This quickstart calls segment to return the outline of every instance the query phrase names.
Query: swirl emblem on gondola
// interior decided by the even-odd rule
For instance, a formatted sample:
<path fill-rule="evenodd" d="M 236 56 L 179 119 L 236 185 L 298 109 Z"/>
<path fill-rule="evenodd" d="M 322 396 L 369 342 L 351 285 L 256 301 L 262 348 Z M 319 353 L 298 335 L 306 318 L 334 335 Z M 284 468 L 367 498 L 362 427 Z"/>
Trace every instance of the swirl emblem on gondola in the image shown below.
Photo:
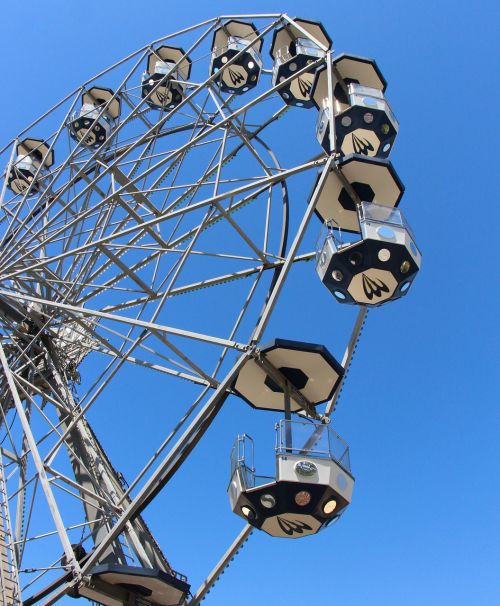
<path fill-rule="evenodd" d="M 156 92 L 156 96 L 161 105 L 166 105 L 167 101 L 167 93 L 161 91 L 161 89 L 158 89 Z"/>
<path fill-rule="evenodd" d="M 305 98 L 309 97 L 310 93 L 312 89 L 312 84 L 309 79 L 301 78 L 303 77 L 298 77 L 298 82 L 299 90 L 302 96 Z"/>
<path fill-rule="evenodd" d="M 163 87 L 163 92 L 160 88 L 156 91 L 156 95 L 159 102 L 162 106 L 168 104 L 169 92 L 168 88 Z"/>
<path fill-rule="evenodd" d="M 366 296 L 370 301 L 375 297 L 381 297 L 383 293 L 389 293 L 389 288 L 382 280 L 378 279 L 374 279 L 367 277 L 363 272 L 362 277 L 362 283 L 364 292 Z"/>
<path fill-rule="evenodd" d="M 236 86 L 240 84 L 244 81 L 244 77 L 241 73 L 234 70 L 230 67 L 229 66 L 228 72 L 229 70 L 229 75 L 233 86 Z"/>
<path fill-rule="evenodd" d="M 83 128 L 76 132 L 77 139 L 83 143 L 85 144 L 83 145 L 89 146 L 94 145 L 96 142 L 96 136 L 94 132 L 93 131 L 89 131 Z"/>
<path fill-rule="evenodd" d="M 293 535 L 295 533 L 299 534 L 303 534 L 304 530 L 312 531 L 314 529 L 307 524 L 298 520 L 288 520 L 277 516 L 277 520 L 278 524 L 283 532 L 289 536 Z"/>
<path fill-rule="evenodd" d="M 352 136 L 352 141 L 355 154 L 356 153 L 368 155 L 370 151 L 375 151 L 371 143 L 366 139 L 362 139 L 358 137 L 353 133 Z"/>

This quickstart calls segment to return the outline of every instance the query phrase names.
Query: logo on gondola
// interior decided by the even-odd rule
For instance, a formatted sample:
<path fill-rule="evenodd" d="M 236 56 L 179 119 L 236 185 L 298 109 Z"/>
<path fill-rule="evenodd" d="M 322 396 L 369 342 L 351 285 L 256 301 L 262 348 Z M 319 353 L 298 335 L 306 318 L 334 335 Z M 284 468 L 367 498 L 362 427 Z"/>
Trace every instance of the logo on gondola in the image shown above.
<path fill-rule="evenodd" d="M 89 131 L 83 128 L 78 131 L 77 132 L 77 137 L 79 141 L 83 142 L 86 146 L 90 146 L 95 144 L 96 142 L 96 136 L 94 132 L 93 131 Z"/>
<path fill-rule="evenodd" d="M 283 532 L 289 536 L 293 535 L 295 533 L 299 534 L 303 534 L 304 530 L 314 530 L 309 525 L 305 523 L 298 520 L 287 520 L 278 516 L 277 517 L 278 524 Z"/>
<path fill-rule="evenodd" d="M 370 301 L 375 297 L 381 297 L 383 293 L 389 293 L 389 288 L 384 282 L 379 279 L 374 279 L 367 277 L 363 272 L 362 277 L 362 283 L 364 292 L 366 296 Z"/>
<path fill-rule="evenodd" d="M 358 137 L 353 133 L 352 136 L 352 141 L 355 154 L 356 153 L 367 155 L 369 155 L 368 151 L 374 151 L 374 148 L 370 142 L 366 139 L 362 139 Z"/>
<path fill-rule="evenodd" d="M 310 80 L 308 79 L 303 79 L 302 77 L 298 77 L 298 82 L 299 90 L 301 94 L 304 98 L 307 98 L 310 94 L 312 88 L 312 84 Z"/>
<path fill-rule="evenodd" d="M 233 86 L 236 86 L 242 83 L 245 78 L 240 72 L 234 71 L 230 66 L 228 70 L 229 71 L 229 75 L 231 79 Z"/>
<path fill-rule="evenodd" d="M 160 105 L 162 105 L 162 106 L 167 104 L 170 96 L 170 91 L 166 88 L 163 87 L 165 92 L 162 92 L 160 88 L 156 91 L 156 95 Z"/>

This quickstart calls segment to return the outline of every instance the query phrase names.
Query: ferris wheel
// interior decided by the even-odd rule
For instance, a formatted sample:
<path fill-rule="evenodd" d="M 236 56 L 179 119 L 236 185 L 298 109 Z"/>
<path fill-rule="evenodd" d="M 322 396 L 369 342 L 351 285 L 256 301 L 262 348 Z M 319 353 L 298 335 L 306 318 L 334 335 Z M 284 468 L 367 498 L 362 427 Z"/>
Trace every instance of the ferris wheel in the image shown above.
<path fill-rule="evenodd" d="M 283 539 L 301 539 L 337 522 L 351 501 L 354 482 L 347 444 L 329 424 L 369 309 L 405 296 L 421 264 L 420 251 L 398 205 L 405 190 L 389 159 L 399 125 L 385 97 L 386 82 L 374 60 L 333 52 L 331 38 L 321 23 L 280 14 L 221 16 L 158 39 L 89 80 L 38 119 L 0 151 L 4 170 L 0 204 L 0 595 L 7 606 L 53 605 L 65 595 L 89 599 L 104 606 L 198 604 L 254 528 Z M 148 505 L 165 497 L 162 491 L 204 435 L 229 397 L 247 402 L 265 422 L 267 410 L 284 416 L 277 425 L 275 477 L 259 476 L 253 462 L 253 441 L 247 434 L 238 435 L 231 453 L 228 495 L 231 509 L 246 525 L 198 590 L 189 586 L 188 571 L 176 572 L 144 517 Z M 337 360 L 325 345 L 294 340 L 283 334 L 263 343 L 274 310 L 290 275 L 305 263 L 331 293 L 331 305 L 352 305 L 356 311 L 343 357 Z M 92 423 L 115 383 L 128 374 L 139 378 L 145 395 L 161 390 L 173 411 L 160 434 L 146 401 L 128 402 L 126 396 L 112 403 L 110 432 L 123 415 L 140 412 L 149 435 L 159 437 L 127 484 Z M 303 250 L 309 231 L 323 226 L 318 246 Z M 135 445 L 118 455 L 132 458 Z"/>

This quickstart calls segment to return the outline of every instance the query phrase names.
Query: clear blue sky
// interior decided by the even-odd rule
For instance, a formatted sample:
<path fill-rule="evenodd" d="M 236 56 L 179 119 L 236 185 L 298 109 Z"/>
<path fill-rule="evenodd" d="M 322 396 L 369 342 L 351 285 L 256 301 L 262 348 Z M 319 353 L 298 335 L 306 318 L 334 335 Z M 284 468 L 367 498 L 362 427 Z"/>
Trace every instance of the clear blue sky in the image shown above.
<path fill-rule="evenodd" d="M 148 2 L 27 0 L 3 5 L 0 27 L 0 72 L 3 82 L 0 104 L 0 141 L 5 142 L 81 82 L 146 43 L 188 25 L 227 12 L 280 12 L 323 21 L 338 50 L 375 58 L 389 82 L 388 95 L 402 127 L 391 158 L 407 189 L 402 203 L 423 254 L 423 267 L 408 298 L 371 312 L 335 418 L 335 425 L 350 444 L 356 483 L 353 505 L 337 526 L 304 541 L 275 540 L 256 532 L 204 603 L 208 604 L 266 605 L 339 604 L 347 606 L 491 605 L 500 602 L 498 582 L 499 422 L 498 408 L 499 362 L 498 333 L 499 261 L 495 230 L 498 223 L 498 109 L 498 4 L 491 2 L 404 2 L 372 1 L 274 4 L 256 0 L 252 3 Z M 148 513 L 173 566 L 188 575 L 195 590 L 242 525 L 231 515 L 224 491 L 233 434 L 268 424 L 269 449 L 273 448 L 272 419 L 235 403 L 222 413 L 200 447 Z M 329 315 L 336 303 L 319 284 L 313 294 L 302 292 L 299 278 L 279 308 L 268 335 L 322 342 L 336 352 L 335 335 L 343 315 Z M 102 440 L 111 451 L 122 449 L 118 431 Z M 201 519 L 195 504 L 202 500 L 206 509 Z"/>

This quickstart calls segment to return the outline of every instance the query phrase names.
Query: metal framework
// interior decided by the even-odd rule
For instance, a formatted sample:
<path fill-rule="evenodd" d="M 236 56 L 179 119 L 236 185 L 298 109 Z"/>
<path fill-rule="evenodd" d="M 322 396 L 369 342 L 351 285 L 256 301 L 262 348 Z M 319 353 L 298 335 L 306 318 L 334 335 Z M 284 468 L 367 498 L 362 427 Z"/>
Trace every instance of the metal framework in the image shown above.
<path fill-rule="evenodd" d="M 247 95 L 221 95 L 214 75 L 206 77 L 210 40 L 215 29 L 231 17 L 258 22 L 259 38 L 269 39 L 276 27 L 294 20 L 283 14 L 220 16 L 155 41 L 97 75 L 46 112 L 0 151 L 7 176 L 14 162 L 16 144 L 26 137 L 44 137 L 57 161 L 44 176 L 40 194 L 10 195 L 4 179 L 0 197 L 0 423 L 0 601 L 4 604 L 52 604 L 81 583 L 95 564 L 112 560 L 171 571 L 171 566 L 143 517 L 144 509 L 158 496 L 195 447 L 231 393 L 234 377 L 249 356 L 257 356 L 260 342 L 293 268 L 314 258 L 307 235 L 316 202 L 336 158 L 315 151 L 314 143 L 288 151 L 298 111 L 284 105 L 276 91 L 288 81 L 270 86 L 270 69 L 264 68 L 259 87 Z M 168 427 L 127 486 L 91 427 L 98 402 L 109 410 L 108 392 L 125 372 L 147 384 L 159 376 L 169 406 Z M 172 110 L 152 110 L 141 96 L 140 81 L 147 55 L 162 43 L 182 47 L 194 63 L 183 101 Z M 70 139 L 67 126 L 83 92 L 95 85 L 111 86 L 123 112 L 106 143 L 94 150 Z M 189 603 L 197 605 L 248 536 L 251 528 L 245 527 Z M 348 367 L 367 312 L 363 307 L 355 320 L 343 361 Z M 307 206 L 290 191 L 302 192 L 319 169 L 323 173 Z M 82 545 L 90 555 L 82 561 L 77 555 L 73 546 Z M 326 418 L 333 412 L 341 387 L 326 407 Z M 314 63 L 319 66 L 331 55 L 324 47 L 324 56 Z M 283 167 L 278 160 L 280 151 L 287 156 Z M 298 210 L 290 211 L 290 197 Z"/>

